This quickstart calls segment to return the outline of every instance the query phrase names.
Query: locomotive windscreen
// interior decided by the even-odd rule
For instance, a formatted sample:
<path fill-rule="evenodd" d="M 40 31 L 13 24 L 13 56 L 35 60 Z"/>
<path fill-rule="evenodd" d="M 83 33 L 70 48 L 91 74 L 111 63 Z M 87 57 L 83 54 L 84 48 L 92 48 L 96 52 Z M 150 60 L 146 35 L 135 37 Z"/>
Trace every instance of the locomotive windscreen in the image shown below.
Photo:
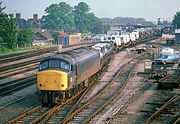
<path fill-rule="evenodd" d="M 39 67 L 39 71 L 44 70 L 49 68 L 54 69 L 52 68 L 58 69 L 62 69 L 68 71 L 70 70 L 70 64 L 64 61 L 63 61 L 56 59 L 50 59 L 52 60 L 47 60 L 40 63 Z"/>

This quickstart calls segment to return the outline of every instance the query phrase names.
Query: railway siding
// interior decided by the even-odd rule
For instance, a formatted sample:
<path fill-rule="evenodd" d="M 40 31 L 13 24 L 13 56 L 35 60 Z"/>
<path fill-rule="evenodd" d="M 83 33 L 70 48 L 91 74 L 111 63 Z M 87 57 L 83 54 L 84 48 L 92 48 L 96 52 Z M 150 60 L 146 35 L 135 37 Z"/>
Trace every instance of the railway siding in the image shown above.
<path fill-rule="evenodd" d="M 116 99 L 115 99 L 100 113 L 90 122 L 95 123 L 103 123 L 101 122 L 106 123 L 110 123 L 112 118 L 125 106 L 126 106 L 126 104 L 134 95 L 135 94 L 139 91 L 140 88 L 144 86 L 144 82 L 146 81 L 146 78 L 140 77 L 136 74 L 139 72 L 142 72 L 143 70 L 142 65 L 145 63 L 139 63 L 135 69 L 132 74 L 132 76 L 129 80 L 129 81 L 124 89 L 119 95 Z M 122 121 L 118 121 L 115 123 L 123 123 L 123 118 Z"/>
<path fill-rule="evenodd" d="M 110 65 L 112 67 L 108 67 L 112 69 L 107 70 L 104 75 L 104 79 L 103 80 L 99 78 L 99 79 L 96 80 L 101 84 L 105 83 L 104 84 L 104 85 L 108 83 L 110 78 L 113 74 L 114 73 L 116 72 L 118 66 L 119 67 L 123 65 L 123 63 L 125 63 L 129 60 L 130 60 L 132 56 L 131 57 L 126 55 L 126 52 L 122 52 L 123 54 L 118 56 L 120 60 L 120 58 L 122 59 L 120 63 L 119 61 L 118 65 L 117 62 L 114 66 L 114 64 Z M 87 100 L 91 98 L 104 87 L 103 86 L 103 85 L 97 88 L 96 86 L 96 89 L 92 91 L 91 90 L 92 94 L 90 93 L 88 97 L 86 97 L 86 101 L 89 101 Z M 133 93 L 129 92 L 128 93 L 128 89 L 127 91 L 126 96 L 132 96 Z M 124 99 L 121 101 L 125 101 L 129 99 L 127 98 L 128 99 Z M 125 56 L 127 58 L 125 58 L 121 56 Z M 124 106 L 123 103 L 121 103 L 123 107 Z M 142 79 L 137 79 L 137 81 L 140 80 Z M 116 62 L 118 60 L 117 58 Z M 136 91 L 137 90 L 133 91 L 136 92 Z M 134 79 L 133 81 L 135 81 Z"/>
<path fill-rule="evenodd" d="M 94 117 L 94 113 L 95 115 L 99 110 L 99 106 L 100 108 L 108 104 L 108 100 L 111 98 L 113 98 L 115 94 L 117 94 L 116 90 L 123 85 L 120 84 L 122 83 L 117 83 L 117 81 L 116 81 L 119 75 L 121 75 L 120 77 L 122 78 L 121 81 L 123 82 L 128 79 L 129 76 L 124 79 L 122 75 L 125 75 L 123 76 L 127 75 L 127 67 L 128 69 L 128 66 L 131 71 L 130 67 L 132 67 L 131 62 L 128 62 L 121 70 L 120 68 L 120 72 L 116 73 L 116 75 L 113 79 L 111 83 L 104 88 L 100 93 L 91 100 L 86 103 L 87 102 L 81 101 L 86 104 L 81 105 L 83 106 L 78 107 L 78 109 L 73 112 L 70 116 L 65 119 L 63 123 L 68 123 L 66 122 L 75 123 L 86 123 L 90 121 L 90 119 Z"/>

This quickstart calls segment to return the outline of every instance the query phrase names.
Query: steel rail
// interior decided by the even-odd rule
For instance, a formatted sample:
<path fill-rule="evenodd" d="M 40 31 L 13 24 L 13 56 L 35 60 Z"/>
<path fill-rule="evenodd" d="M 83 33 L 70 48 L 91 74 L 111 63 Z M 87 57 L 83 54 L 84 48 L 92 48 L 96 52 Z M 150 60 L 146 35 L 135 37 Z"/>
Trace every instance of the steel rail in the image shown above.
<path fill-rule="evenodd" d="M 70 99 L 64 102 L 60 103 L 54 107 L 52 108 L 48 108 L 41 105 L 38 106 L 28 111 L 27 111 L 13 119 L 8 121 L 7 123 L 9 124 L 22 123 L 27 123 L 27 122 L 31 124 L 34 124 L 39 123 L 44 120 L 47 120 L 45 119 L 51 117 L 48 115 L 52 115 L 55 114 L 56 111 L 62 108 L 67 105 L 67 104 L 71 102 L 80 95 L 84 92 L 84 90 L 87 90 L 85 89 L 84 89 L 76 95 L 74 96 Z M 29 116 L 33 116 L 33 120 L 31 117 Z M 41 114 L 38 116 L 36 115 Z"/>
<path fill-rule="evenodd" d="M 145 121 L 145 124 L 148 124 L 152 121 L 160 114 L 161 114 L 161 112 L 165 111 L 167 107 L 169 107 L 173 105 L 176 101 L 180 99 L 180 96 L 176 95 L 174 96 L 169 100 L 162 106 L 153 114 Z"/>
<path fill-rule="evenodd" d="M 48 122 L 52 123 L 52 122 L 56 123 L 57 122 L 53 120 L 53 118 L 52 117 L 54 116 L 52 115 L 56 115 L 61 114 L 60 118 L 57 116 L 54 117 L 55 118 L 57 118 L 54 120 L 59 120 L 57 121 L 62 122 L 64 118 L 71 114 L 75 109 L 77 109 L 78 106 L 81 101 L 86 95 L 88 92 L 92 87 L 96 81 L 94 80 L 93 80 L 88 83 L 90 84 L 85 91 L 77 101 L 72 105 L 67 106 L 67 105 L 63 107 L 65 108 L 61 108 L 61 110 L 56 111 L 52 114 L 50 114 L 44 117 L 41 118 L 44 118 L 42 122 L 41 120 L 41 124 Z M 100 75 L 103 71 L 104 70 L 105 70 L 107 66 L 107 62 L 103 67 L 101 71 L 99 73 Z M 33 122 L 36 123 L 38 122 L 42 119 L 38 119 L 40 120 Z M 97 77 L 95 76 L 93 77 L 91 78 L 93 78 Z M 49 119 L 51 118 L 52 118 L 52 119 Z"/>
<path fill-rule="evenodd" d="M 43 107 L 40 105 L 26 112 L 11 120 L 6 123 L 11 124 L 12 124 L 16 123 L 25 117 L 31 115 L 36 112 L 41 111 Z"/>
<path fill-rule="evenodd" d="M 36 76 L 34 75 L 31 76 L 27 78 L 24 78 L 16 80 L 15 80 L 1 84 L 0 85 L 0 96 L 2 96 L 10 93 L 19 89 L 23 88 L 32 84 L 35 84 L 36 80 Z"/>
<path fill-rule="evenodd" d="M 10 69 L 6 71 L 2 72 L 0 72 L 0 76 L 1 74 L 0 79 L 10 76 L 17 74 L 21 73 L 20 72 L 28 70 L 37 68 L 38 63 L 34 63 L 29 65 L 19 67 L 17 68 Z"/>
<path fill-rule="evenodd" d="M 33 124 L 42 123 L 42 124 L 48 121 L 50 117 L 57 113 L 58 111 L 69 104 L 78 97 L 85 92 L 88 88 L 87 86 L 85 89 L 84 89 L 80 92 L 68 100 L 66 100 L 66 101 L 61 103 L 58 105 L 57 105 L 47 112 L 29 124 Z"/>
<path fill-rule="evenodd" d="M 180 122 L 180 115 L 178 115 L 175 119 L 173 123 L 174 124 L 179 124 Z"/>
<path fill-rule="evenodd" d="M 82 124 L 86 124 L 92 120 L 90 119 L 92 119 L 102 110 L 116 98 L 123 90 L 127 84 L 134 70 L 137 63 L 133 66 L 133 68 L 130 72 L 128 76 L 128 77 L 119 90 L 114 96 L 110 99 L 101 107 L 97 110 L 95 111 L 97 112 L 95 112 L 89 117 L 82 122 Z"/>
<path fill-rule="evenodd" d="M 76 114 L 77 116 L 77 114 L 88 106 L 92 104 L 94 102 L 99 98 L 100 98 L 100 96 L 106 92 L 113 83 L 114 81 L 115 83 L 115 78 L 118 78 L 118 74 L 119 75 L 123 72 L 122 70 L 124 70 L 127 65 L 128 67 L 129 63 L 133 60 L 130 61 L 123 66 L 121 70 L 121 71 L 118 72 L 118 73 L 117 72 L 115 76 L 109 85 L 105 88 L 95 97 L 91 100 L 84 104 L 74 112 L 70 115 L 69 116 L 67 119 L 66 117 L 62 123 L 63 124 L 67 123 L 72 119 L 73 119 Z"/>
<path fill-rule="evenodd" d="M 17 68 L 22 66 L 26 66 L 30 64 L 37 63 L 45 59 L 46 58 L 50 57 L 48 56 L 45 57 L 37 58 L 30 61 L 19 62 L 15 64 L 6 65 L 0 66 L 0 72 L 1 72 L 11 69 Z M 69 47 L 71 46 L 64 48 L 58 52 L 59 53 L 61 53 L 73 50 L 74 49 L 76 49 L 88 46 L 92 46 L 94 44 L 90 43 L 92 44 L 84 44 L 76 45 Z M 53 53 L 56 54 L 57 54 L 57 53 Z"/>

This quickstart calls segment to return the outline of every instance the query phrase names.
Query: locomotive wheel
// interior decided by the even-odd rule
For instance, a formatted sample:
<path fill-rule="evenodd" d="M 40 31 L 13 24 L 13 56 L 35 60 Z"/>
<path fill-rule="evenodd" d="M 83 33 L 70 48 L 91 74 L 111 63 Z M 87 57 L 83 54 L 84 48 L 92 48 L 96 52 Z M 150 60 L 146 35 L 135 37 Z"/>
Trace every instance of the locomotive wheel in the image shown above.
<path fill-rule="evenodd" d="M 65 90 L 65 96 L 66 94 L 65 99 L 66 100 L 68 99 L 71 98 L 72 94 L 71 92 L 67 90 L 66 92 Z"/>
<path fill-rule="evenodd" d="M 48 103 L 48 96 L 47 92 L 41 92 L 40 95 L 41 101 L 43 105 L 49 104 Z"/>
<path fill-rule="evenodd" d="M 48 99 L 47 97 L 48 101 L 48 104 L 53 104 L 54 102 L 53 97 L 53 93 L 52 92 L 48 92 L 47 95 Z"/>
<path fill-rule="evenodd" d="M 76 95 L 78 91 L 78 86 L 75 86 L 73 89 L 73 95 Z"/>

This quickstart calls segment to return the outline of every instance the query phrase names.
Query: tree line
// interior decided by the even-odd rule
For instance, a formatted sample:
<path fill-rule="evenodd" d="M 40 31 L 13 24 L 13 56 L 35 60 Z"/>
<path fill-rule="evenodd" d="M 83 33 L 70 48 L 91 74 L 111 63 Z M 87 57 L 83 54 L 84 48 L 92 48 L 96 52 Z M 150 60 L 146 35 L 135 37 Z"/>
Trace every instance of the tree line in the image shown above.
<path fill-rule="evenodd" d="M 31 46 L 32 44 L 32 31 L 28 29 L 18 29 L 17 27 L 16 20 L 13 16 L 13 14 L 7 14 L 3 12 L 5 8 L 5 7 L 2 6 L 2 2 L 0 2 L 0 47 L 4 47 L 12 49 L 12 48 L 23 47 Z"/>
<path fill-rule="evenodd" d="M 58 30 L 56 31 L 63 30 L 72 29 L 76 29 L 81 33 L 86 33 L 90 32 L 97 33 L 103 33 L 103 30 L 105 30 L 109 27 L 103 25 L 99 18 L 95 16 L 96 15 L 92 12 L 90 12 L 91 8 L 86 3 L 82 2 L 78 3 L 79 4 L 73 7 L 72 7 L 68 4 L 64 2 L 60 2 L 57 4 L 52 4 L 48 7 L 45 10 L 46 15 L 45 15 L 42 17 L 44 28 L 51 30 Z"/>

